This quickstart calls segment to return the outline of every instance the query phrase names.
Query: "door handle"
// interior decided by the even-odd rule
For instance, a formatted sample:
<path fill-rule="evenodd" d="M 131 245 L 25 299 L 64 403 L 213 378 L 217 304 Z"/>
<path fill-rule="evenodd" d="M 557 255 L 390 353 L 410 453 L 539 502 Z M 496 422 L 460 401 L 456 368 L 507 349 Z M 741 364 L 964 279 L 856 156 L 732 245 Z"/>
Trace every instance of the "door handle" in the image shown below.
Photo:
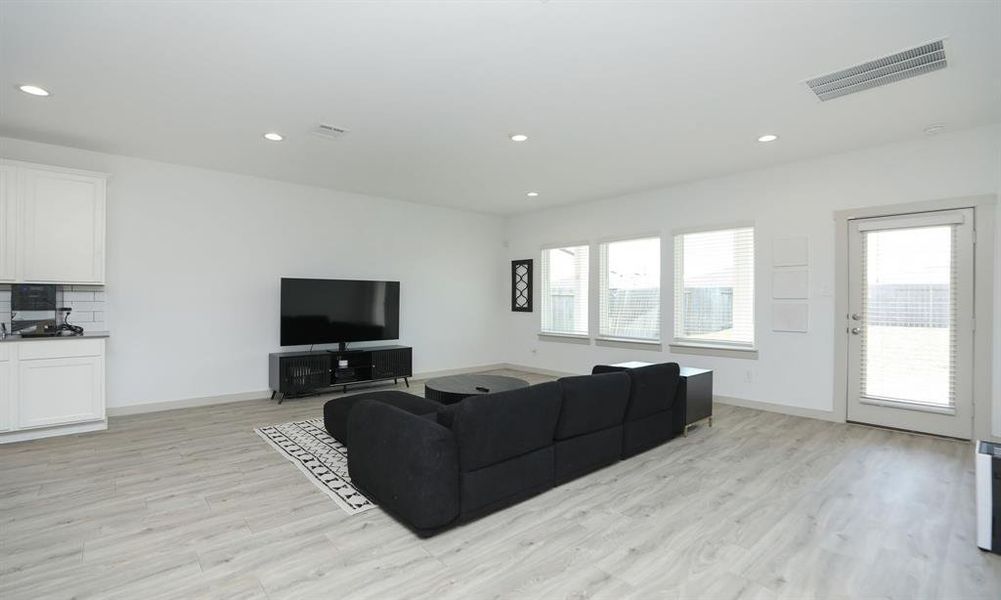
<path fill-rule="evenodd" d="M 850 332 L 854 335 L 859 335 L 861 331 L 861 328 L 859 327 L 854 327 L 850 329 Z"/>
<path fill-rule="evenodd" d="M 861 316 L 857 313 L 852 313 L 850 316 L 851 319 L 855 321 L 859 321 L 861 320 Z"/>

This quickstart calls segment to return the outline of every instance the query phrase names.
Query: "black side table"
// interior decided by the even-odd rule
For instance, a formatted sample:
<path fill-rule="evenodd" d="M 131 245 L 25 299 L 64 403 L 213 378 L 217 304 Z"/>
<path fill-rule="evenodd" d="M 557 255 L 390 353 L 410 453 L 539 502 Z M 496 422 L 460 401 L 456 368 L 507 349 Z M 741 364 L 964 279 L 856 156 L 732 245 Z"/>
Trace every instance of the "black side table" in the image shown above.
<path fill-rule="evenodd" d="M 708 423 L 708 427 L 712 427 L 713 420 L 712 413 L 713 386 L 712 375 L 712 370 L 688 367 L 680 367 L 679 394 L 682 394 L 686 404 L 686 424 L 684 433 L 687 437 L 688 429 L 693 425 L 705 419 Z"/>

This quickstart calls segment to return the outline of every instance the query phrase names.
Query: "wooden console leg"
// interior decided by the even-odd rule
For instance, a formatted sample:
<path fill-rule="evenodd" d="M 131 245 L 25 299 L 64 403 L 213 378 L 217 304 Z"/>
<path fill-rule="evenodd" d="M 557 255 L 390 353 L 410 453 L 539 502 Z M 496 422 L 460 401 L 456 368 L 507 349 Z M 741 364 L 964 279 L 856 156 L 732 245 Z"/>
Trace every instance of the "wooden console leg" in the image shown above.
<path fill-rule="evenodd" d="M 411 387 L 409 385 L 409 383 L 408 378 L 404 377 L 404 380 L 407 388 Z"/>
<path fill-rule="evenodd" d="M 279 406 L 283 402 L 285 398 L 285 394 L 284 392 L 280 392 L 278 395 L 278 402 Z"/>
<path fill-rule="evenodd" d="M 271 394 L 270 400 L 274 400 L 277 393 L 277 392 L 273 390 Z"/>

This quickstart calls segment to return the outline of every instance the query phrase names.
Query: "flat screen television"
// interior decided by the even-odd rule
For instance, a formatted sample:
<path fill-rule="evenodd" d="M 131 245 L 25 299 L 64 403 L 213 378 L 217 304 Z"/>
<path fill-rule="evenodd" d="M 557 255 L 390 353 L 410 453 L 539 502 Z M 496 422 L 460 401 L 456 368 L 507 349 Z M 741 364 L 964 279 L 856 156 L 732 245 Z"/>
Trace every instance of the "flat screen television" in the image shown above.
<path fill-rule="evenodd" d="M 282 278 L 280 296 L 280 346 L 289 346 L 360 341 L 390 340 L 399 339 L 399 316 L 400 282 L 393 281 L 337 280 Z"/>

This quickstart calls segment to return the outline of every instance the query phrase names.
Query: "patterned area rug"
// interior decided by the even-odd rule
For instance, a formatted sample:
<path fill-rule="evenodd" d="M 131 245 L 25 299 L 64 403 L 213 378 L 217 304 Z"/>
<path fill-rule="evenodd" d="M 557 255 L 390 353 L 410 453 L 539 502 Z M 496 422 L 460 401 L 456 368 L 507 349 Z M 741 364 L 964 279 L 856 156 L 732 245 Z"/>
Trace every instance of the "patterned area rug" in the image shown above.
<path fill-rule="evenodd" d="M 325 431 L 321 418 L 258 428 L 254 430 L 290 461 L 294 463 L 312 482 L 329 496 L 348 514 L 357 514 L 377 506 L 353 486 L 348 473 L 347 449 Z"/>

